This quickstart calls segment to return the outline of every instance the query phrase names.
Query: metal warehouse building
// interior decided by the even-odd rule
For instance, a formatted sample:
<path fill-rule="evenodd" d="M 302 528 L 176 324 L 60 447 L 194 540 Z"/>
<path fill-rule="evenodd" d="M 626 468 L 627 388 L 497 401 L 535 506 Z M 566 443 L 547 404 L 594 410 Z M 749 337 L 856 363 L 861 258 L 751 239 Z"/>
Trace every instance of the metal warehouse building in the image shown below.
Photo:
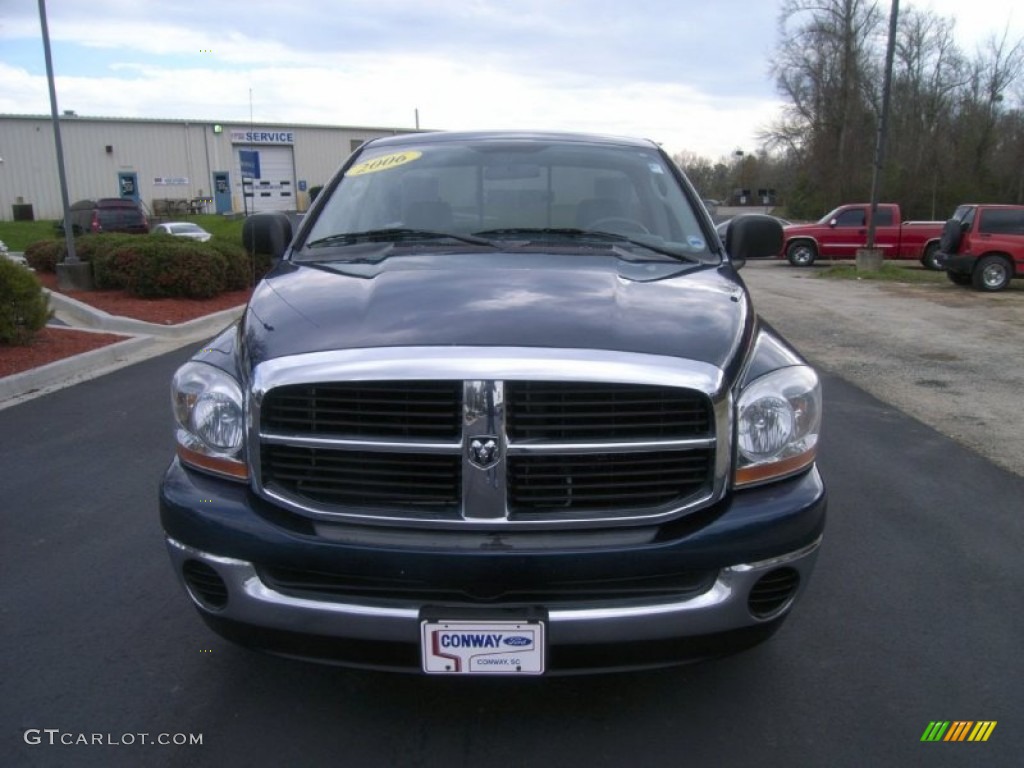
<path fill-rule="evenodd" d="M 150 212 L 175 214 L 190 211 L 222 213 L 280 210 L 305 210 L 309 202 L 308 188 L 325 183 L 351 152 L 368 139 L 411 131 L 403 129 L 173 120 L 82 117 L 66 112 L 60 121 L 70 201 L 103 197 L 129 197 L 141 201 Z M 62 212 L 53 127 L 50 116 L 0 115 L 0 220 L 27 218 L 60 220 Z"/>

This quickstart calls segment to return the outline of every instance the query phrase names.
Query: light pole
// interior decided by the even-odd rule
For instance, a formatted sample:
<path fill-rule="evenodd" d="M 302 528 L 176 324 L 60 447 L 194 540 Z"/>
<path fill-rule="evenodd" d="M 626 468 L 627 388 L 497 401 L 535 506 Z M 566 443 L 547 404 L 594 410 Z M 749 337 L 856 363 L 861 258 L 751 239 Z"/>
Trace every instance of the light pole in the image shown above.
<path fill-rule="evenodd" d="M 67 251 L 64 262 L 56 265 L 58 287 L 62 289 L 92 290 L 92 280 L 91 265 L 80 261 L 75 250 L 73 226 L 70 213 L 70 207 L 56 94 L 45 4 L 45 0 L 38 0 L 40 18 L 51 108 L 51 116 L 55 140 L 56 157 L 63 210 L 64 232 Z"/>

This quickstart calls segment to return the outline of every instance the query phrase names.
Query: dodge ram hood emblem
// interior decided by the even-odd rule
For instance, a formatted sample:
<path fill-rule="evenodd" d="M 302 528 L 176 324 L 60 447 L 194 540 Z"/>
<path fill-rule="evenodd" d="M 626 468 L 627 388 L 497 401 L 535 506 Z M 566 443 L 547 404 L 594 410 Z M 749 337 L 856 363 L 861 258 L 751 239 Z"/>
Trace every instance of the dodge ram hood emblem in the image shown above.
<path fill-rule="evenodd" d="M 493 436 L 478 436 L 470 439 L 468 450 L 469 459 L 471 464 L 482 469 L 488 469 L 494 466 L 501 459 L 499 444 L 497 438 Z"/>

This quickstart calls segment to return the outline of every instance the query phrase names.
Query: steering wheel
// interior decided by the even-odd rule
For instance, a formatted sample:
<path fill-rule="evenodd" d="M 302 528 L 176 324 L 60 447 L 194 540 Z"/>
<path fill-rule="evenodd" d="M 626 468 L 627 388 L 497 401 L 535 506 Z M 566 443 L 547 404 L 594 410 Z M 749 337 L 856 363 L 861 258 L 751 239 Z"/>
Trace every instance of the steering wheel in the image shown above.
<path fill-rule="evenodd" d="M 614 233 L 631 234 L 650 234 L 650 232 L 641 222 L 627 217 L 615 216 L 611 216 L 592 220 L 587 226 L 588 229 L 599 230 L 606 230 Z"/>

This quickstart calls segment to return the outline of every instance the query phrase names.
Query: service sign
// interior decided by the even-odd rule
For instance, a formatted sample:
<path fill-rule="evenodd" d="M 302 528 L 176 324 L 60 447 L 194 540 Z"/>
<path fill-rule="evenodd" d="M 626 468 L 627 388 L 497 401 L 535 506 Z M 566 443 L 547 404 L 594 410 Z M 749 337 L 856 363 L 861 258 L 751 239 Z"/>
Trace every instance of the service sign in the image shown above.
<path fill-rule="evenodd" d="M 431 674 L 462 674 L 493 675 L 542 674 L 544 670 L 544 624 L 540 622 L 517 622 L 423 621 L 421 625 L 421 639 L 423 666 L 424 671 Z"/>
<path fill-rule="evenodd" d="M 230 130 L 230 139 L 233 144 L 250 144 L 291 145 L 295 143 L 294 131 L 277 129 L 251 129 L 249 130 Z"/>

